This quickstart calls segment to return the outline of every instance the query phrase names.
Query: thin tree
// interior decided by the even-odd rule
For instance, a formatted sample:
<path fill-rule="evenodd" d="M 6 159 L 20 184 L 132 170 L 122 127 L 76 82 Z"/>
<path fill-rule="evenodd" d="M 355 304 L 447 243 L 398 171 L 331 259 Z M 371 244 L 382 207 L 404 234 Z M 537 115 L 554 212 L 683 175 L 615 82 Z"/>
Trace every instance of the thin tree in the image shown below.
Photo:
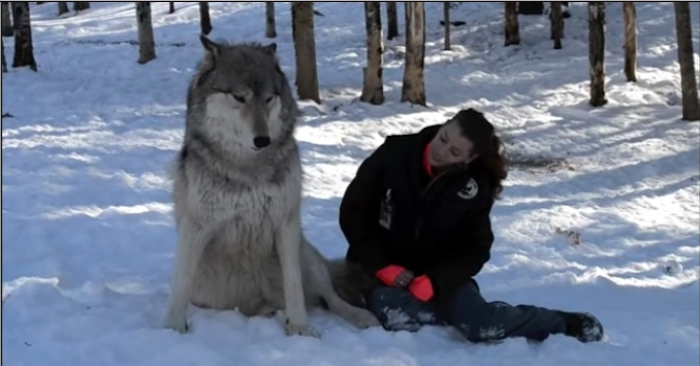
<path fill-rule="evenodd" d="M 68 2 L 58 2 L 58 14 L 59 16 L 66 13 L 70 13 L 69 12 Z"/>
<path fill-rule="evenodd" d="M 674 3 L 676 23 L 676 30 L 678 50 L 678 60 L 680 65 L 681 81 L 682 103 L 682 119 L 688 121 L 696 121 L 700 120 L 700 102 L 698 94 L 698 86 L 695 74 L 694 57 L 692 39 L 692 31 L 690 11 L 690 6 L 688 2 L 675 1 Z"/>
<path fill-rule="evenodd" d="M 517 10 L 517 2 L 505 2 L 505 46 L 516 45 L 520 44 L 519 31 L 519 26 Z"/>
<path fill-rule="evenodd" d="M 383 50 L 381 16 L 381 2 L 364 2 L 367 45 L 367 66 L 365 69 L 362 94 L 360 100 L 371 104 L 378 105 L 383 104 L 385 99 L 383 88 L 383 62 L 382 58 Z"/>
<path fill-rule="evenodd" d="M 11 17 L 11 12 L 9 6 L 9 2 L 1 2 L 1 28 L 0 32 L 2 37 L 12 37 L 14 34 L 13 23 Z"/>
<path fill-rule="evenodd" d="M 2 51 L 1 58 L 1 72 L 3 73 L 7 73 L 8 71 L 5 57 L 4 48 L 4 40 L 3 42 L 1 37 L 0 36 L 1 53 Z"/>
<path fill-rule="evenodd" d="M 589 52 L 590 74 L 590 105 L 597 107 L 607 104 L 607 100 L 605 94 L 605 62 L 604 58 L 605 44 L 605 2 L 588 2 L 589 12 Z"/>
<path fill-rule="evenodd" d="M 90 8 L 90 3 L 88 2 L 74 2 L 74 11 L 78 12 L 79 11 L 86 10 Z"/>
<path fill-rule="evenodd" d="M 425 19 L 424 2 L 405 2 L 405 40 L 406 46 L 404 71 L 401 102 L 407 102 L 424 106 L 427 104 L 425 91 L 424 74 L 425 34 Z"/>
<path fill-rule="evenodd" d="M 387 39 L 391 40 L 399 36 L 397 10 L 397 6 L 396 2 L 386 2 L 387 22 L 388 26 L 387 33 Z"/>
<path fill-rule="evenodd" d="M 15 44 L 12 68 L 20 67 L 29 66 L 32 71 L 37 71 L 37 67 L 33 52 L 32 34 L 31 32 L 30 13 L 29 2 L 16 2 L 12 2 L 15 25 L 14 40 Z"/>
<path fill-rule="evenodd" d="M 562 39 L 564 35 L 564 21 L 561 2 L 551 2 L 551 38 L 554 42 L 554 49 L 562 49 Z"/>
<path fill-rule="evenodd" d="M 201 34 L 208 35 L 213 29 L 209 10 L 209 6 L 208 2 L 199 2 L 200 21 L 201 27 Z"/>
<path fill-rule="evenodd" d="M 265 33 L 267 38 L 275 38 L 277 35 L 276 30 L 275 7 L 275 2 L 266 2 L 266 29 Z"/>
<path fill-rule="evenodd" d="M 139 57 L 137 61 L 140 64 L 144 64 L 156 58 L 154 35 L 152 23 L 150 2 L 136 2 L 136 12 L 139 47 Z"/>
<path fill-rule="evenodd" d="M 450 2 L 443 2 L 443 14 L 445 27 L 444 30 L 444 50 L 450 50 L 451 48 L 450 21 Z"/>
<path fill-rule="evenodd" d="M 175 6 L 175 2 L 169 2 L 169 14 L 174 14 L 176 10 Z"/>
<path fill-rule="evenodd" d="M 637 80 L 636 76 L 637 62 L 637 37 L 636 14 L 636 7 L 634 2 L 623 2 L 623 6 L 625 30 L 625 43 L 624 47 L 625 51 L 625 61 L 624 70 L 628 82 L 636 82 Z"/>
<path fill-rule="evenodd" d="M 314 15 L 313 2 L 292 2 L 292 30 L 295 49 L 296 73 L 296 82 L 297 92 L 299 99 L 312 100 L 320 104 L 320 100 L 315 45 L 314 22 Z"/>

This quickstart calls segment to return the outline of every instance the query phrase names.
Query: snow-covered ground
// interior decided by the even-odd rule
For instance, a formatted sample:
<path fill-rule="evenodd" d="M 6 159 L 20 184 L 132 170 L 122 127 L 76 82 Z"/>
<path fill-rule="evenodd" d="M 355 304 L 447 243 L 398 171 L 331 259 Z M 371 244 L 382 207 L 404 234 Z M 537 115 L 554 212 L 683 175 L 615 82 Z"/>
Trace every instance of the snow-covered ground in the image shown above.
<path fill-rule="evenodd" d="M 287 337 L 273 319 L 246 319 L 235 312 L 193 310 L 194 332 L 184 335 L 161 329 L 175 242 L 165 167 L 175 156 L 183 134 L 186 84 L 201 53 L 197 3 L 178 3 L 176 14 L 167 15 L 167 2 L 153 3 L 158 58 L 147 65 L 137 65 L 136 30 L 133 3 L 92 3 L 93 9 L 58 19 L 54 2 L 32 7 L 34 44 L 39 73 L 18 69 L 2 75 L 2 112 L 15 116 L 2 120 L 2 360 L 11 366 L 310 365 L 541 365 L 696 365 L 700 356 L 699 308 L 700 124 L 680 121 L 680 86 L 672 3 L 639 3 L 639 83 L 624 82 L 621 4 L 608 6 L 607 77 L 608 106 L 597 109 L 588 107 L 587 11 L 584 3 L 573 3 L 565 31 L 564 50 L 552 50 L 547 17 L 520 17 L 522 45 L 503 48 L 502 3 L 464 3 L 452 13 L 452 20 L 466 20 L 466 26 L 453 28 L 453 51 L 442 51 L 441 3 L 428 3 L 426 77 L 429 108 L 400 104 L 403 37 L 387 43 L 385 78 L 387 103 L 381 107 L 358 103 L 366 54 L 362 4 L 317 3 L 316 40 L 323 107 L 302 104 L 306 114 L 298 129 L 306 178 L 303 222 L 306 233 L 326 256 L 343 256 L 346 246 L 336 222 L 339 199 L 360 162 L 389 134 L 413 132 L 429 124 L 441 123 L 463 106 L 484 110 L 498 126 L 518 164 L 511 171 L 504 194 L 492 213 L 497 240 L 492 259 L 478 278 L 486 298 L 595 313 L 606 326 L 607 336 L 603 343 L 585 345 L 560 335 L 537 347 L 515 338 L 497 346 L 469 345 L 456 340 L 446 329 L 426 328 L 416 334 L 354 329 L 334 316 L 316 310 L 311 320 L 323 333 L 321 338 Z M 264 41 L 264 3 L 210 3 L 215 38 Z M 285 73 L 293 81 L 294 64 L 289 5 L 277 4 L 278 48 Z M 694 45 L 698 46 L 698 2 L 692 3 Z M 14 42 L 5 37 L 5 52 L 11 64 Z M 566 237 L 567 230 L 581 235 L 578 245 Z"/>

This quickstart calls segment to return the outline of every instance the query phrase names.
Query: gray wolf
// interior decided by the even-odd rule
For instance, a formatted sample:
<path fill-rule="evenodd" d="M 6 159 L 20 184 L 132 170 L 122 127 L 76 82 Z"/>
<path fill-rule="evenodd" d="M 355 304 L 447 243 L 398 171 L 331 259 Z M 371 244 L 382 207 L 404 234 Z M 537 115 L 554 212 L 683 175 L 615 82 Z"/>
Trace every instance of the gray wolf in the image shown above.
<path fill-rule="evenodd" d="M 308 323 L 307 314 L 308 307 L 324 307 L 359 328 L 379 325 L 377 318 L 368 310 L 353 306 L 339 296 L 331 277 L 331 270 L 343 272 L 319 253 L 303 235 L 300 215 L 302 172 L 298 147 L 294 134 L 299 111 L 286 77 L 278 65 L 275 43 L 265 46 L 255 43 L 227 44 L 199 36 L 205 52 L 188 89 L 185 134 L 183 144 L 172 170 L 174 213 L 178 237 L 171 291 L 163 326 L 182 332 L 188 331 L 187 310 L 190 303 L 203 308 L 220 309 L 236 309 L 246 316 L 276 316 L 288 335 L 319 336 L 318 331 Z"/>

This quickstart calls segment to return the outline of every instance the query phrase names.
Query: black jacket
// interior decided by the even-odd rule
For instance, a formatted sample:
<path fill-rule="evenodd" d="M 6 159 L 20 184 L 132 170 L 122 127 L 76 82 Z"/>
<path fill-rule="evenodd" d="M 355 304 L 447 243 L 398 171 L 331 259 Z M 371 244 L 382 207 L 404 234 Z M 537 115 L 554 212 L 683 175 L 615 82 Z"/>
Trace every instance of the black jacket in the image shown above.
<path fill-rule="evenodd" d="M 490 249 L 494 239 L 489 216 L 493 202 L 489 190 L 490 180 L 488 174 L 475 167 L 456 168 L 435 178 L 432 183 L 422 164 L 425 147 L 435 135 L 440 126 L 431 126 L 416 134 L 387 137 L 384 143 L 361 164 L 356 175 L 347 188 L 340 207 L 339 225 L 349 244 L 345 260 L 359 264 L 371 274 L 390 264 L 400 265 L 414 272 L 416 276 L 426 274 L 431 280 L 437 301 L 445 300 L 455 290 L 480 272 L 483 266 L 490 258 Z"/>

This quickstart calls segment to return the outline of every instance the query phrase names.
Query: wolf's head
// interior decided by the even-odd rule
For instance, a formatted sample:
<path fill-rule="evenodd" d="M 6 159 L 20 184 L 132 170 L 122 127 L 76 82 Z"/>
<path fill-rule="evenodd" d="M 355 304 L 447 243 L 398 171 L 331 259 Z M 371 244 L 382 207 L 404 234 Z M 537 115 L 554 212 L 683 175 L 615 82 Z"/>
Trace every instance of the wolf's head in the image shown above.
<path fill-rule="evenodd" d="M 298 112 L 298 107 L 292 93 L 286 77 L 280 68 L 277 60 L 275 43 L 265 46 L 256 43 L 234 44 L 216 43 L 204 36 L 199 36 L 204 49 L 204 56 L 191 83 L 188 95 L 188 125 L 189 133 L 195 133 L 226 150 L 257 152 L 277 143 L 287 141 L 293 134 Z"/>

